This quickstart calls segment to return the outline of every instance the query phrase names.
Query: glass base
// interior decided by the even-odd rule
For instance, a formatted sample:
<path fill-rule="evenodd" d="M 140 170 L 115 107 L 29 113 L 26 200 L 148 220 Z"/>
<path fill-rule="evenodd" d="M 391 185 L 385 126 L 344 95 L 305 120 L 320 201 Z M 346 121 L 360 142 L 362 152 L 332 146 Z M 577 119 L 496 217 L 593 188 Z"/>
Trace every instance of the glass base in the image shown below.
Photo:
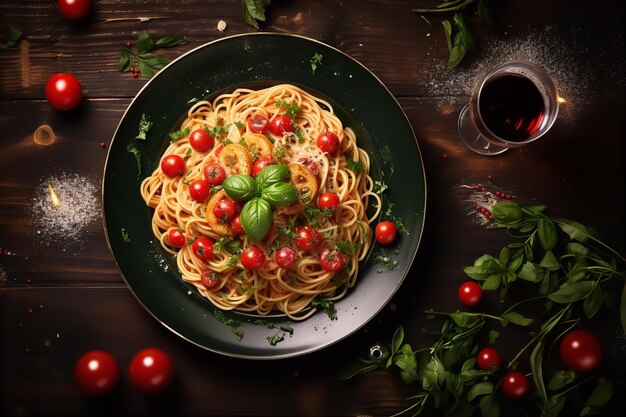
<path fill-rule="evenodd" d="M 458 129 L 460 137 L 463 142 L 468 148 L 476 153 L 487 156 L 492 156 L 501 154 L 508 150 L 509 148 L 502 146 L 496 145 L 486 139 L 478 132 L 471 119 L 469 112 L 470 105 L 468 103 L 461 111 L 458 121 Z"/>

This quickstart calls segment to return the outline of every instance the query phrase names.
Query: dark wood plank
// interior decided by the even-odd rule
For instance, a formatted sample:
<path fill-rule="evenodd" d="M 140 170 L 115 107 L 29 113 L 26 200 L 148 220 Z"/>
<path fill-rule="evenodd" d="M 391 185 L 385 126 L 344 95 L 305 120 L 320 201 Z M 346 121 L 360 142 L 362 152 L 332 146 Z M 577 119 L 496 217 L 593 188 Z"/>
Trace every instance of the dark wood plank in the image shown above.
<path fill-rule="evenodd" d="M 117 71 L 120 47 L 128 41 L 134 41 L 139 31 L 145 28 L 156 37 L 168 35 L 186 38 L 190 43 L 163 53 L 173 57 L 205 43 L 228 35 L 256 31 L 242 20 L 240 0 L 213 2 L 198 0 L 173 3 L 154 1 L 128 3 L 122 0 L 98 1 L 90 20 L 78 25 L 64 20 L 50 1 L 32 1 L 26 2 L 11 0 L 0 3 L 0 26 L 14 25 L 22 29 L 25 35 L 18 48 L 0 50 L 0 99 L 22 98 L 37 99 L 43 98 L 45 82 L 50 75 L 59 71 L 73 72 L 81 80 L 87 97 L 133 97 L 145 81 Z M 447 50 L 440 24 L 441 18 L 431 17 L 433 28 L 409 11 L 416 6 L 438 2 L 357 0 L 327 1 L 275 1 L 268 10 L 267 23 L 262 26 L 265 31 L 298 34 L 318 39 L 338 48 L 361 62 L 382 79 L 396 95 L 438 95 L 427 86 L 436 67 L 447 59 Z M 476 37 L 487 47 L 485 36 L 507 39 L 542 30 L 559 22 L 554 17 L 563 16 L 562 22 L 579 31 L 574 37 L 586 36 L 590 45 L 611 45 L 622 30 L 623 1 L 615 0 L 594 1 L 594 9 L 602 12 L 602 20 L 589 18 L 588 2 L 578 0 L 565 2 L 501 2 L 493 7 L 499 29 L 492 34 L 473 18 L 469 19 Z M 229 24 L 224 34 L 218 31 L 215 26 L 221 18 Z M 153 17 L 149 22 L 139 23 L 139 17 Z"/>

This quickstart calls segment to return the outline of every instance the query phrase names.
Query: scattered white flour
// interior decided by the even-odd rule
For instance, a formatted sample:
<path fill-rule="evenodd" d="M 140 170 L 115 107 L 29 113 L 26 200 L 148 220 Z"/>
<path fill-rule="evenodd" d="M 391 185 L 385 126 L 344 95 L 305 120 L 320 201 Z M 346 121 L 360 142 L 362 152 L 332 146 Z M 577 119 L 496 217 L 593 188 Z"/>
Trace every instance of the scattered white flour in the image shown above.
<path fill-rule="evenodd" d="M 98 195 L 100 188 L 87 178 L 74 174 L 70 175 L 63 173 L 57 176 L 52 176 L 42 181 L 35 189 L 31 204 L 27 210 L 29 217 L 36 228 L 37 238 L 38 236 L 45 245 L 47 240 L 53 239 L 62 244 L 80 242 L 82 234 L 89 225 L 101 216 L 101 210 Z M 50 185 L 58 199 L 58 205 L 54 205 Z"/>
<path fill-rule="evenodd" d="M 566 31 L 549 26 L 542 30 L 532 32 L 523 37 L 480 41 L 480 53 L 468 57 L 456 69 L 449 69 L 446 62 L 436 61 L 426 64 L 424 69 L 431 80 L 426 87 L 430 95 L 443 96 L 439 105 L 440 109 L 460 110 L 468 101 L 468 97 L 481 78 L 497 65 L 514 60 L 521 60 L 533 62 L 546 70 L 556 82 L 559 94 L 566 102 L 561 104 L 559 117 L 570 120 L 580 116 L 595 105 L 597 98 L 622 95 L 626 83 L 626 63 L 623 59 L 624 43 L 623 39 L 591 39 L 589 33 L 583 28 L 572 28 Z"/>

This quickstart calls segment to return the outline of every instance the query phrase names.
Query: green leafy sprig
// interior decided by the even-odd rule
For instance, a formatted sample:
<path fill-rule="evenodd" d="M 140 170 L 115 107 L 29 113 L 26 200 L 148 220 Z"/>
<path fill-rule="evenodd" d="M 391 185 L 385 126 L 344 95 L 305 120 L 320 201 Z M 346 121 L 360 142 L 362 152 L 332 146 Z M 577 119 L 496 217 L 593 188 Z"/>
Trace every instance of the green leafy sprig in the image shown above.
<path fill-rule="evenodd" d="M 257 29 L 259 29 L 259 22 L 265 22 L 266 18 L 265 13 L 266 9 L 270 4 L 272 0 L 242 0 L 242 14 L 245 22 Z"/>
<path fill-rule="evenodd" d="M 468 276 L 481 282 L 484 290 L 499 290 L 502 304 L 513 286 L 525 281 L 536 288 L 538 295 L 515 303 L 499 315 L 460 311 L 449 313 L 426 310 L 426 318 L 446 317 L 441 331 L 424 330 L 428 334 L 438 337 L 432 345 L 415 350 L 404 342 L 404 330 L 398 328 L 385 354 L 378 358 L 361 359 L 344 373 L 345 379 L 379 368 L 398 368 L 402 380 L 416 387 L 416 394 L 409 398 L 411 405 L 396 415 L 417 415 L 430 407 L 440 409 L 446 416 L 470 416 L 479 411 L 484 416 L 496 417 L 500 415 L 500 403 L 494 393 L 502 380 L 502 371 L 487 372 L 476 369 L 476 353 L 485 345 L 477 342 L 485 339 L 483 334 L 488 330 L 489 343 L 494 343 L 500 333 L 487 325 L 488 321 L 498 323 L 503 327 L 510 324 L 531 329 L 530 339 L 506 365 L 507 369 L 529 369 L 534 383 L 533 401 L 524 406 L 539 406 L 529 414 L 554 417 L 561 413 L 568 397 L 575 396 L 582 397 L 580 416 L 596 413 L 610 401 L 613 391 L 613 382 L 596 374 L 584 377 L 570 370 L 557 370 L 545 383 L 543 361 L 547 348 L 584 319 L 592 319 L 607 300 L 615 297 L 614 284 L 623 286 L 620 315 L 626 318 L 626 275 L 618 267 L 626 262 L 625 258 L 601 240 L 593 230 L 573 220 L 549 217 L 544 212 L 544 206 L 501 203 L 492 208 L 496 228 L 506 228 L 515 241 L 503 248 L 498 256 L 484 255 L 464 270 Z M 518 311 L 521 304 L 544 301 L 544 309 L 539 317 L 526 317 Z M 520 362 L 529 352 L 528 365 Z"/>
<path fill-rule="evenodd" d="M 447 14 L 452 14 L 453 17 L 454 29 L 452 23 L 448 20 L 443 20 L 442 23 L 449 53 L 448 66 L 452 68 L 458 65 L 462 60 L 475 46 L 475 42 L 467 25 L 463 14 L 469 9 L 476 5 L 475 10 L 481 21 L 491 27 L 493 27 L 493 20 L 487 6 L 488 0 L 443 0 L 445 1 L 434 8 L 418 8 L 411 10 L 415 13 L 420 15 L 428 22 L 424 15 L 432 14 L 436 15 Z"/>
<path fill-rule="evenodd" d="M 118 66 L 119 72 L 129 72 L 132 67 L 136 67 L 143 77 L 150 78 L 173 60 L 166 56 L 149 54 L 149 52 L 159 48 L 168 48 L 187 44 L 186 40 L 174 38 L 169 36 L 163 37 L 154 41 L 146 31 L 142 30 L 138 36 L 136 44 L 136 50 L 126 47 L 122 47 L 120 60 Z"/>

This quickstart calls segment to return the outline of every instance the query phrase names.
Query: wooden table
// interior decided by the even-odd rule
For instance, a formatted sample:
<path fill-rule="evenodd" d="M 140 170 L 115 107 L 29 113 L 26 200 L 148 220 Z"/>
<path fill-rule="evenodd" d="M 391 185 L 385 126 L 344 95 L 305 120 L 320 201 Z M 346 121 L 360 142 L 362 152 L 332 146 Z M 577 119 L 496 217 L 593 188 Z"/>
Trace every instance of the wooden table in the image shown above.
<path fill-rule="evenodd" d="M 4 415 L 66 414 L 301 415 L 332 416 L 389 415 L 402 410 L 411 391 L 394 372 L 379 370 L 350 381 L 338 380 L 337 374 L 347 362 L 378 342 L 387 344 L 395 327 L 403 324 L 412 343 L 420 344 L 424 309 L 434 307 L 448 312 L 460 308 L 455 288 L 465 279 L 462 268 L 484 253 L 492 253 L 508 241 L 504 232 L 489 230 L 477 222 L 460 184 L 488 183 L 512 194 L 513 201 L 546 203 L 552 213 L 591 225 L 623 254 L 624 250 L 624 144 L 623 1 L 491 1 L 498 30 L 492 33 L 470 17 L 480 51 L 454 71 L 445 69 L 447 54 L 439 17 L 430 17 L 432 28 L 410 8 L 435 2 L 401 0 L 273 1 L 263 31 L 300 34 L 328 43 L 363 63 L 387 85 L 403 107 L 416 133 L 426 169 L 428 189 L 426 224 L 418 254 L 405 282 L 388 307 L 356 334 L 322 351 L 294 359 L 259 362 L 222 357 L 185 342 L 155 321 L 139 304 L 124 284 L 106 242 L 100 217 L 89 225 L 79 246 L 60 240 L 41 241 L 30 213 L 36 188 L 52 174 L 77 174 L 99 184 L 107 152 L 100 143 L 108 144 L 123 112 L 146 81 L 117 71 L 120 47 L 145 28 L 155 37 L 169 35 L 189 40 L 187 45 L 164 51 L 172 57 L 219 37 L 255 31 L 241 19 L 241 1 L 133 1 L 112 0 L 92 1 L 94 11 L 86 22 L 74 24 L 62 18 L 53 0 L 4 0 L 0 6 L 0 31 L 12 25 L 25 32 L 16 48 L 0 47 L 0 309 L 0 413 Z M 576 96 L 562 110 L 575 108 L 575 117 L 560 117 L 551 131 L 537 143 L 490 158 L 473 154 L 457 138 L 456 125 L 460 105 L 470 94 L 459 75 L 490 54 L 497 39 L 507 44 L 534 36 L 550 38 L 558 33 L 567 41 L 552 51 L 581 67 L 562 68 L 555 77 L 563 76 Z M 73 384 L 72 369 L 78 357 L 94 347 L 111 351 L 122 368 L 121 387 L 110 397 L 97 401 L 81 395 Z M 126 369 L 133 355 L 146 346 L 158 346 L 170 354 L 176 368 L 175 384 L 161 396 L 142 396 L 131 384 Z M 85 97 L 79 112 L 64 113 L 53 110 L 43 97 L 46 78 L 59 71 L 73 72 L 82 82 Z M 601 329 L 609 360 L 617 369 L 624 364 L 623 336 L 617 319 Z M 42 124 L 50 125 L 58 137 L 52 146 L 35 145 L 32 134 Z M 624 410 L 623 389 L 619 387 L 610 413 L 617 415 Z M 458 88 L 444 91 L 431 87 L 433 81 L 458 80 Z M 517 350 L 512 342 L 502 341 L 501 352 L 505 356 Z M 229 24 L 223 34 L 215 28 L 220 19 Z M 571 86 L 582 80 L 589 85 L 579 91 Z M 488 296 L 486 308 L 498 304 Z"/>

